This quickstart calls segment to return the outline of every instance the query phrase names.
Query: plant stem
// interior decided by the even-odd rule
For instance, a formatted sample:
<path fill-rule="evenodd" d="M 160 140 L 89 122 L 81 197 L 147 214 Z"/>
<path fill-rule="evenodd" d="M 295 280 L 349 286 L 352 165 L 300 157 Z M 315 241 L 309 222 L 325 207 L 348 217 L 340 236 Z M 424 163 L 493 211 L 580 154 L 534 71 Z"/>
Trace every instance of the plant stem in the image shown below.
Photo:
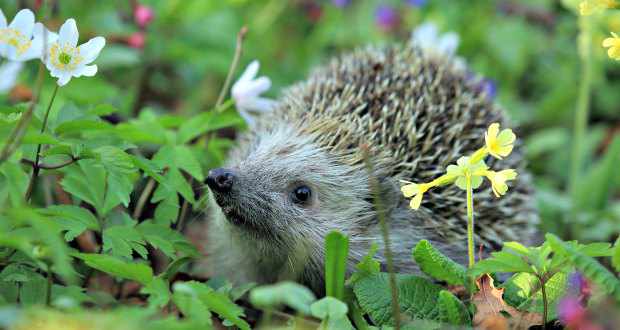
<path fill-rule="evenodd" d="M 469 268 L 473 267 L 475 262 L 474 241 L 474 227 L 473 204 L 473 192 L 471 180 L 471 176 L 468 175 L 466 181 L 467 203 L 467 228 L 468 246 Z"/>
<path fill-rule="evenodd" d="M 33 165 L 33 171 L 29 183 L 25 196 L 25 200 L 28 202 L 30 199 L 35 186 L 38 175 L 41 167 L 39 163 L 40 159 L 40 155 L 42 147 L 42 144 L 38 144 L 37 147 L 35 158 Z M 51 98 L 45 113 L 40 131 L 41 134 L 45 132 L 49 116 L 49 114 L 56 96 L 59 88 L 59 84 L 55 84 L 55 87 Z"/>
<path fill-rule="evenodd" d="M 0 164 L 7 160 L 17 149 L 21 143 L 21 141 L 26 132 L 34 111 L 34 108 L 38 101 L 41 91 L 44 74 L 44 66 L 42 61 L 39 66 L 35 88 L 35 92 L 28 108 L 22 115 L 17 125 L 13 130 L 7 140 L 1 152 L 0 150 Z"/>
<path fill-rule="evenodd" d="M 586 134 L 590 101 L 590 95 L 592 79 L 592 69 L 593 63 L 591 54 L 592 40 L 590 19 L 586 16 L 579 16 L 579 22 L 580 32 L 578 36 L 578 51 L 581 61 L 581 75 L 577 105 L 575 112 L 572 145 L 573 143 L 571 163 L 571 169 L 569 181 L 569 189 L 573 201 L 572 214 L 574 220 L 577 211 L 575 203 L 577 197 L 578 187 L 578 180 L 582 169 L 583 161 L 583 143 Z"/>
<path fill-rule="evenodd" d="M 541 289 L 543 301 L 543 330 L 547 329 L 546 328 L 547 319 L 548 311 L 548 301 L 546 292 L 545 283 L 546 282 L 542 276 L 539 276 L 539 280 L 541 285 Z"/>
<path fill-rule="evenodd" d="M 48 265 L 47 276 L 47 284 L 46 291 L 47 295 L 46 300 L 46 305 L 49 306 L 51 305 L 51 300 L 52 290 L 53 280 L 52 276 L 51 265 Z"/>
<path fill-rule="evenodd" d="M 136 206 L 132 215 L 132 219 L 138 220 L 149 197 L 155 186 L 155 181 L 153 178 L 149 178 L 149 179 L 139 198 Z"/>
<path fill-rule="evenodd" d="M 394 321 L 394 330 L 400 330 L 400 309 L 397 284 L 393 261 L 393 257 L 390 245 L 389 229 L 386 221 L 385 214 L 386 211 L 383 205 L 379 183 L 376 177 L 375 178 L 372 162 L 369 155 L 369 150 L 367 145 L 362 146 L 363 155 L 369 177 L 369 185 L 373 196 L 373 200 L 380 226 L 384 243 L 384 253 L 386 258 L 387 268 L 389 276 L 389 281 L 391 293 L 391 304 Z"/>

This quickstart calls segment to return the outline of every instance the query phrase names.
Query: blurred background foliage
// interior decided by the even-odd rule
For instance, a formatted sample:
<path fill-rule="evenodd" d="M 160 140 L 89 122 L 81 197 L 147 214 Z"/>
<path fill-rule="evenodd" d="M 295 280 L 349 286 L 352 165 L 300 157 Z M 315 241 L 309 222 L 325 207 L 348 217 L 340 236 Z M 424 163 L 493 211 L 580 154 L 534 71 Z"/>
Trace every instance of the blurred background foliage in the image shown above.
<path fill-rule="evenodd" d="M 97 61 L 100 73 L 92 79 L 75 79 L 59 92 L 51 118 L 72 113 L 72 109 L 90 108 L 101 103 L 111 104 L 120 110 L 107 117 L 108 121 L 123 122 L 139 116 L 146 124 L 152 114 L 165 115 L 159 124 L 178 125 L 180 118 L 201 113 L 212 108 L 222 85 L 234 52 L 236 35 L 243 25 L 248 28 L 238 72 L 254 58 L 261 62 L 261 73 L 271 78 L 273 86 L 268 95 L 276 99 L 282 89 L 306 77 L 312 67 L 325 62 L 329 57 L 366 44 L 406 42 L 415 27 L 425 21 L 433 21 L 443 32 L 454 31 L 461 37 L 457 54 L 465 58 L 473 70 L 487 78 L 488 87 L 508 112 L 526 146 L 529 167 L 536 182 L 543 230 L 557 233 L 566 238 L 585 240 L 612 240 L 620 230 L 619 172 L 617 143 L 612 143 L 620 128 L 620 63 L 609 59 L 600 44 L 609 31 L 620 32 L 620 11 L 607 11 L 592 18 L 594 68 L 589 126 L 585 141 L 585 170 L 577 199 L 571 199 L 566 192 L 569 173 L 572 127 L 581 70 L 576 44 L 578 25 L 575 0 L 482 0 L 470 1 L 436 0 L 319 1 L 245 0 L 147 0 L 139 2 L 152 8 L 155 18 L 143 29 L 134 23 L 133 14 L 136 1 L 84 1 L 80 0 L 30 1 L 0 0 L 0 6 L 7 17 L 12 17 L 18 8 L 42 6 L 37 12 L 38 18 L 55 31 L 66 18 L 75 17 L 83 40 L 101 34 L 109 41 Z M 7 94 L 0 95 L 0 103 L 17 103 L 28 100 L 36 73 L 36 64 L 29 63 L 15 88 Z M 41 102 L 50 99 L 54 81 L 48 77 L 45 81 Z M 220 159 L 200 159 L 205 170 L 226 155 L 223 148 L 214 154 Z"/>

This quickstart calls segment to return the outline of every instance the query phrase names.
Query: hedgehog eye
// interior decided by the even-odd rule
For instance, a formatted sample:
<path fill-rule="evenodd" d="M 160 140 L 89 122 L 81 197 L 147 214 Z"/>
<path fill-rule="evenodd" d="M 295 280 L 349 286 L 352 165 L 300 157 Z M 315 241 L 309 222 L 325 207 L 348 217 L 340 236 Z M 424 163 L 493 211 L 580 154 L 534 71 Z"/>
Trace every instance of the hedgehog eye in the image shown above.
<path fill-rule="evenodd" d="M 308 186 L 302 185 L 303 186 L 299 186 L 292 191 L 291 197 L 294 203 L 301 204 L 307 202 L 310 198 L 312 193 L 310 188 Z"/>

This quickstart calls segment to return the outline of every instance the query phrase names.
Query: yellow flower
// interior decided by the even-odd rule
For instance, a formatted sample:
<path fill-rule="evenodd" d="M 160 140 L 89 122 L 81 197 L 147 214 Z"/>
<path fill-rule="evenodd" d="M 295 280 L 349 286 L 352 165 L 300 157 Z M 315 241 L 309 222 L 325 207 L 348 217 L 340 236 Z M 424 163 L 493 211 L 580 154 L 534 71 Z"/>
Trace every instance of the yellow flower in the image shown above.
<path fill-rule="evenodd" d="M 485 138 L 486 148 L 489 154 L 498 159 L 508 156 L 511 152 L 514 146 L 514 142 L 516 138 L 516 136 L 511 129 L 505 129 L 500 132 L 499 129 L 500 127 L 499 123 L 494 123 L 489 126 L 487 133 L 485 131 Z"/>
<path fill-rule="evenodd" d="M 498 172 L 492 171 L 486 171 L 485 176 L 490 180 L 492 185 L 492 189 L 496 197 L 498 198 L 506 193 L 508 189 L 506 182 L 512 180 L 514 180 L 517 176 L 517 172 L 513 169 L 507 169 Z"/>
<path fill-rule="evenodd" d="M 620 38 L 616 33 L 612 32 L 611 31 L 612 37 L 608 38 L 605 39 L 602 44 L 603 47 L 609 47 L 608 52 L 608 56 L 613 59 L 618 60 L 620 60 Z"/>
<path fill-rule="evenodd" d="M 602 11 L 609 8 L 614 8 L 618 5 L 615 0 L 588 0 L 582 1 L 579 5 L 579 10 L 580 14 L 585 16 L 590 15 L 594 13 Z"/>
<path fill-rule="evenodd" d="M 413 209 L 417 209 L 420 207 L 423 195 L 426 191 L 432 187 L 430 184 L 426 183 L 418 184 L 414 183 L 410 183 L 401 187 L 401 191 L 405 197 L 409 198 L 413 197 L 410 202 L 410 207 Z"/>
<path fill-rule="evenodd" d="M 467 190 L 467 179 L 471 180 L 472 189 L 478 188 L 482 183 L 482 177 L 488 168 L 486 164 L 482 160 L 472 164 L 470 157 L 460 157 L 457 161 L 457 165 L 449 165 L 447 168 L 447 175 L 455 178 L 455 183 L 460 189 Z"/>

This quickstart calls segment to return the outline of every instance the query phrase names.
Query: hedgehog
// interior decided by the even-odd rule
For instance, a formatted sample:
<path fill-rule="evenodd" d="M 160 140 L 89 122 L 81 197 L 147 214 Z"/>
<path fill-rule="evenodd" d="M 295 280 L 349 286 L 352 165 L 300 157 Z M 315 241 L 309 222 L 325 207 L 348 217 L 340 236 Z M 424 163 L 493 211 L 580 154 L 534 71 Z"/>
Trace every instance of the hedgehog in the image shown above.
<path fill-rule="evenodd" d="M 479 148 L 488 124 L 496 122 L 508 125 L 505 113 L 480 87 L 479 83 L 451 57 L 428 52 L 412 44 L 400 45 L 367 46 L 337 57 L 312 72 L 306 81 L 295 84 L 283 92 L 274 111 L 261 117 L 251 129 L 242 135 L 223 167 L 210 170 L 206 182 L 209 188 L 208 261 L 213 273 L 237 283 L 252 282 L 263 284 L 292 280 L 304 284 L 318 294 L 324 293 L 324 237 L 335 229 L 349 237 L 347 272 L 351 273 L 373 244 L 379 247 L 376 257 L 385 269 L 385 254 L 371 182 L 375 182 L 389 229 L 395 271 L 401 273 L 421 272 L 411 256 L 412 249 L 419 240 L 426 239 L 447 256 L 462 264 L 467 263 L 465 193 L 453 185 L 427 191 L 420 209 L 413 211 L 400 191 L 401 181 L 427 182 L 443 174 L 447 166 Z M 529 177 L 525 172 L 521 146 L 517 145 L 510 157 L 502 160 L 502 167 L 515 168 L 520 174 L 507 195 L 499 199 L 494 197 L 489 184 L 485 183 L 475 194 L 475 241 L 487 251 L 498 249 L 504 241 L 517 240 L 522 242 L 535 236 L 538 219 Z"/>

